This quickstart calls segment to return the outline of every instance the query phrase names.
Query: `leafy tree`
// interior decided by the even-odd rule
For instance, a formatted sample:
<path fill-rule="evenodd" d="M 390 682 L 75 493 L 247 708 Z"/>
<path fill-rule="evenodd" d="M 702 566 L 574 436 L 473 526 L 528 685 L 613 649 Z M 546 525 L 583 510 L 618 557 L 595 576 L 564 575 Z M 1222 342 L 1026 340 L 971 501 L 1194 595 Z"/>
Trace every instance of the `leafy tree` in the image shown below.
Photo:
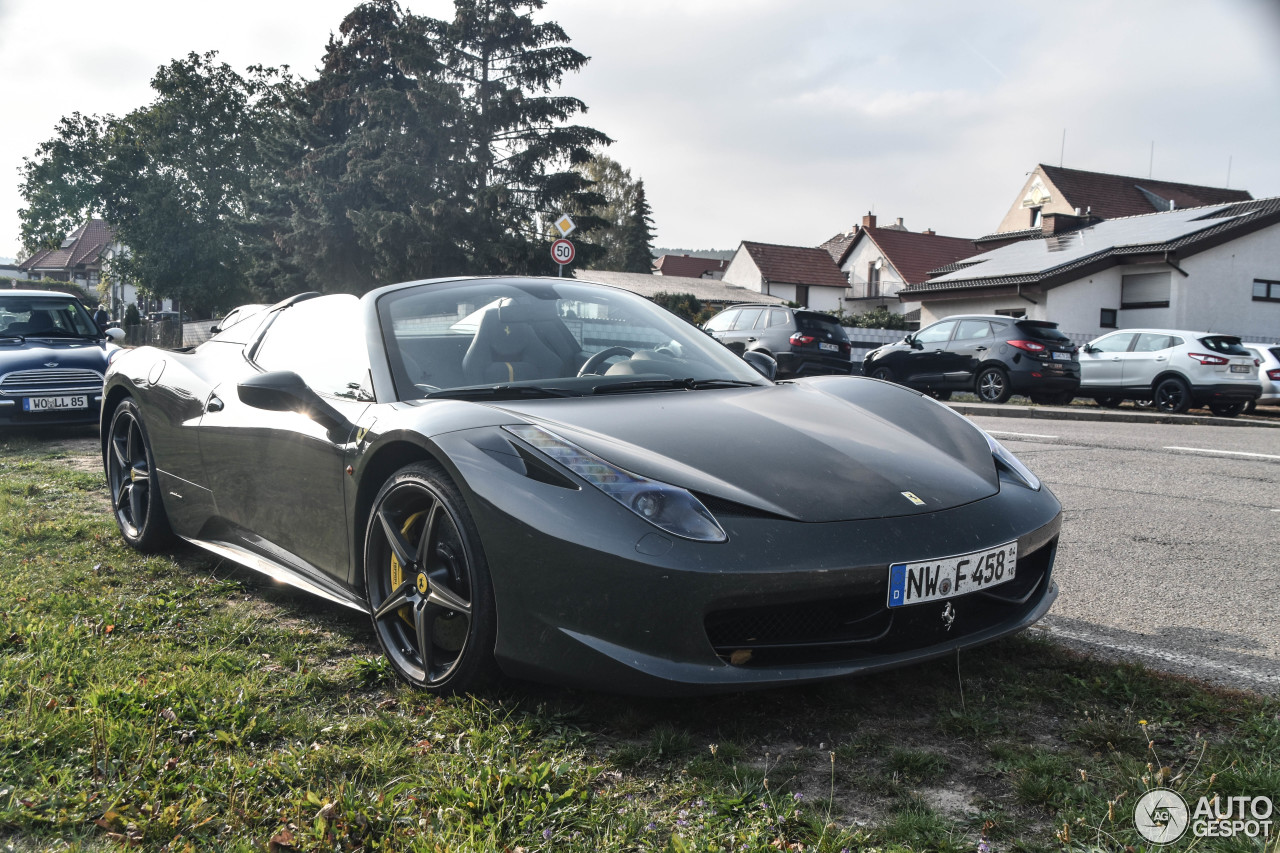
<path fill-rule="evenodd" d="M 455 17 L 437 31 L 448 79 L 459 88 L 462 109 L 455 128 L 463 145 L 469 225 L 462 237 L 475 273 L 551 271 L 552 261 L 545 251 L 543 219 L 573 204 L 588 209 L 600 202 L 581 173 L 568 167 L 589 161 L 592 148 L 612 143 L 601 131 L 567 122 L 588 109 L 580 99 L 552 94 L 566 73 L 581 69 L 589 58 L 571 47 L 565 31 L 555 22 L 535 23 L 531 14 L 545 7 L 545 0 L 455 0 Z M 600 224 L 589 219 L 577 223 L 584 236 Z"/>
<path fill-rule="evenodd" d="M 589 259 L 599 269 L 648 273 L 652 271 L 652 223 L 651 212 L 643 195 L 643 182 L 632 179 L 630 171 L 611 158 L 598 153 L 585 163 L 576 165 L 573 169 L 588 179 L 592 191 L 601 198 L 600 202 L 588 210 L 576 206 L 572 211 L 579 221 L 586 215 L 594 215 L 601 223 L 584 243 L 597 249 L 597 256 Z M 641 258 L 641 246 L 649 255 Z"/>
<path fill-rule="evenodd" d="M 121 118 L 74 115 L 58 123 L 55 137 L 38 148 L 35 158 L 24 160 L 21 190 L 28 205 L 20 211 L 24 242 L 29 249 L 47 243 L 91 215 L 101 215 L 111 223 L 128 252 L 112 261 L 108 275 L 135 282 L 143 291 L 159 297 L 179 299 L 192 313 L 204 313 L 243 296 L 244 252 L 237 225 L 244 220 L 250 183 L 261 167 L 258 144 L 278 117 L 277 106 L 292 81 L 276 70 L 254 67 L 244 77 L 210 52 L 175 60 L 159 69 L 151 82 L 155 101 Z"/>

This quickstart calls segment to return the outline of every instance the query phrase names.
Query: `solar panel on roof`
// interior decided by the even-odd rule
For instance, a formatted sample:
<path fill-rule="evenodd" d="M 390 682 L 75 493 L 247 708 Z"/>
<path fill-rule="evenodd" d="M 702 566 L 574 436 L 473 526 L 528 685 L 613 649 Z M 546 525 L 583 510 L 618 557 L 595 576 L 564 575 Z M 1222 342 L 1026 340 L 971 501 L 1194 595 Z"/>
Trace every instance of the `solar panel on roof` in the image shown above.
<path fill-rule="evenodd" d="M 1026 240 L 993 250 L 970 259 L 973 265 L 933 279 L 931 283 L 1042 273 L 1070 264 L 1114 248 L 1166 243 L 1217 226 L 1242 214 L 1219 216 L 1225 205 L 1213 211 L 1197 208 L 1106 221 L 1072 232 L 1043 239 Z"/>

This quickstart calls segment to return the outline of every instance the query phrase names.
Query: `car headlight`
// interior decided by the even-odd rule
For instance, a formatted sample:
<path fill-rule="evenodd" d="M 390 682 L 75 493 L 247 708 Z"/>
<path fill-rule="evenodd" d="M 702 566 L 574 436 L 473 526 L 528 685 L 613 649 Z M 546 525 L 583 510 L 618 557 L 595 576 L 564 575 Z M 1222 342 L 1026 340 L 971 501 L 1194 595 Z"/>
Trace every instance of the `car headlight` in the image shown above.
<path fill-rule="evenodd" d="M 984 430 L 980 430 L 986 439 L 997 464 L 1004 467 L 1034 490 L 1040 490 L 1041 483 L 1037 476 L 1033 473 L 1005 447 Z"/>
<path fill-rule="evenodd" d="M 723 542 L 728 537 L 713 516 L 699 500 L 687 490 L 625 471 L 543 428 L 531 425 L 515 425 L 503 427 L 591 484 L 646 521 L 664 531 L 683 538 L 708 542 Z"/>

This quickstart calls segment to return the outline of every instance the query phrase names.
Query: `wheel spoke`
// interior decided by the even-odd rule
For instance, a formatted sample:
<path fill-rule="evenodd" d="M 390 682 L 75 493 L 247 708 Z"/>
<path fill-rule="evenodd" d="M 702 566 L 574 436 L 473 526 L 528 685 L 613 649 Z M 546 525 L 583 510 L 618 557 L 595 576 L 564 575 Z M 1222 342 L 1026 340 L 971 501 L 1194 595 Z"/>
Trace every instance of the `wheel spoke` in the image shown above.
<path fill-rule="evenodd" d="M 121 484 L 115 500 L 115 508 L 118 512 L 123 508 L 125 504 L 129 499 L 134 484 L 125 479 Z"/>
<path fill-rule="evenodd" d="M 441 505 L 439 501 L 435 501 L 429 511 L 416 549 L 415 560 L 418 566 L 425 567 L 429 553 L 430 544 L 434 537 L 435 530 L 441 510 Z"/>
<path fill-rule="evenodd" d="M 146 510 L 147 496 L 143 489 L 139 488 L 139 484 L 135 482 L 131 484 L 129 498 L 129 502 L 133 525 L 141 531 L 146 517 Z"/>
<path fill-rule="evenodd" d="M 469 617 L 471 612 L 471 605 L 469 601 L 464 600 L 450 588 L 432 578 L 427 596 L 427 601 L 434 605 Z"/>
<path fill-rule="evenodd" d="M 116 435 L 112 437 L 111 443 L 112 453 L 117 465 L 121 469 L 126 469 L 130 466 L 125 453 L 125 445 L 127 441 L 127 436 L 123 437 Z"/>
<path fill-rule="evenodd" d="M 403 582 L 379 607 L 373 615 L 374 620 L 381 620 L 394 613 L 407 603 L 414 588 L 414 579 L 410 579 Z"/>
<path fill-rule="evenodd" d="M 423 600 L 418 603 L 414 610 L 414 618 L 420 659 L 423 670 L 423 677 L 425 682 L 429 682 L 431 678 L 432 650 L 432 633 L 431 629 L 438 611 L 436 607 Z"/>
<path fill-rule="evenodd" d="M 136 425 L 131 422 L 128 428 L 126 454 L 128 462 L 127 464 L 132 465 L 133 461 L 137 459 L 135 447 L 135 436 L 138 431 Z"/>
<path fill-rule="evenodd" d="M 390 517 L 387 510 L 383 509 L 378 512 L 379 520 L 390 545 L 397 560 L 406 570 L 414 561 L 413 549 L 401 533 L 397 525 Z"/>

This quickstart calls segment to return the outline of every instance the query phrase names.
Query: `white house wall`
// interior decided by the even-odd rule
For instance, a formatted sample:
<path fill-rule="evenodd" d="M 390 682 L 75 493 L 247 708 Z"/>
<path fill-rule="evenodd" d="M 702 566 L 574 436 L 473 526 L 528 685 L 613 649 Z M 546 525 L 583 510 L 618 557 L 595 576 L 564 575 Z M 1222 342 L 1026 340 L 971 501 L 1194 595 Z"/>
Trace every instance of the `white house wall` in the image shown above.
<path fill-rule="evenodd" d="M 725 270 L 723 279 L 724 283 L 735 285 L 757 292 L 762 292 L 763 275 L 745 247 L 740 246 Z"/>
<path fill-rule="evenodd" d="M 880 271 L 880 295 L 893 298 L 904 285 L 899 274 L 872 239 L 866 238 L 860 240 L 841 268 L 851 283 L 851 291 L 854 296 L 866 296 L 867 277 L 869 265 L 878 259 L 885 258 Z M 900 313 L 911 308 L 900 304 L 889 303 L 889 310 Z"/>
<path fill-rule="evenodd" d="M 1015 296 L 921 302 L 921 326 L 948 316 L 966 313 L 993 313 L 998 309 L 1023 309 L 1028 318 L 1051 320 L 1066 332 L 1096 335 L 1109 331 L 1100 325 L 1101 308 L 1118 309 L 1117 328 L 1169 328 L 1225 332 L 1253 340 L 1280 340 L 1280 303 L 1255 301 L 1251 298 L 1254 279 L 1280 280 L 1280 225 L 1274 225 L 1177 261 L 1186 276 L 1166 264 L 1122 265 L 1052 288 L 1043 294 L 1028 293 L 1037 305 Z M 1170 305 L 1166 308 L 1120 309 L 1122 276 L 1153 272 L 1171 273 Z"/>

